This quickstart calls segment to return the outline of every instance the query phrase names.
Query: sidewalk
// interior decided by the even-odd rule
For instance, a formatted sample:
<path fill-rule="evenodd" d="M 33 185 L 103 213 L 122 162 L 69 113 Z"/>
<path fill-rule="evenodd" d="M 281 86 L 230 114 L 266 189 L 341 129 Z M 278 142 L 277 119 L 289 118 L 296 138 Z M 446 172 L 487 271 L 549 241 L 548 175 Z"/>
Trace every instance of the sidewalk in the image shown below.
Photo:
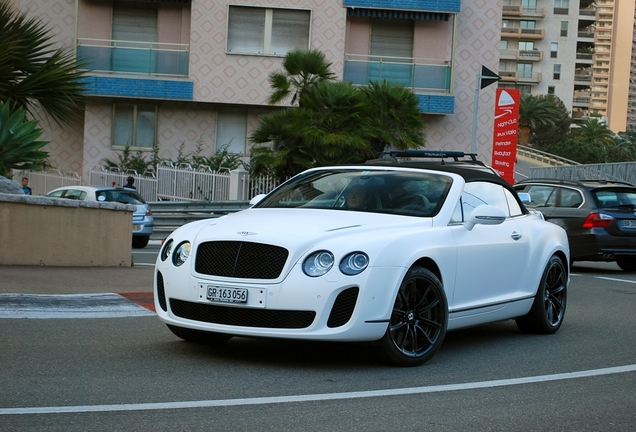
<path fill-rule="evenodd" d="M 154 266 L 118 267 L 65 267 L 43 266 L 14 266 L 0 265 L 0 294 L 14 293 L 35 294 L 77 294 L 102 293 L 153 292 L 153 282 Z"/>

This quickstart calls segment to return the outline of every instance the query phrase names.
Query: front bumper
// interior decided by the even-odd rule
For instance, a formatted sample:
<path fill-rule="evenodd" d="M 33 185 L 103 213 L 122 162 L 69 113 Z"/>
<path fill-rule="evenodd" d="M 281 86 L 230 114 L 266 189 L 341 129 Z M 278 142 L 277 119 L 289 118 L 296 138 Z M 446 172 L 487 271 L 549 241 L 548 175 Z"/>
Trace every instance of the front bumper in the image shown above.
<path fill-rule="evenodd" d="M 379 339 L 385 333 L 396 292 L 405 269 L 396 267 L 370 268 L 362 274 L 352 277 L 333 272 L 318 278 L 308 278 L 297 265 L 281 283 L 266 283 L 241 280 L 216 279 L 189 274 L 189 269 L 176 268 L 167 263 L 158 263 L 155 274 L 155 305 L 159 318 L 167 324 L 199 330 L 243 336 L 342 341 L 370 341 Z M 248 289 L 247 303 L 241 304 L 211 302 L 205 297 L 208 286 Z"/>

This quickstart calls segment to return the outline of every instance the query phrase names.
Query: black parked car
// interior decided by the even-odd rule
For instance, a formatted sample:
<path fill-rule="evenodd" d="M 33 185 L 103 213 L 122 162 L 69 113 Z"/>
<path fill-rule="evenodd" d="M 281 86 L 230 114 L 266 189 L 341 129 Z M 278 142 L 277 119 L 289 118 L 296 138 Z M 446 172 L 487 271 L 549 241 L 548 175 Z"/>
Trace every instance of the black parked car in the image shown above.
<path fill-rule="evenodd" d="M 568 235 L 571 252 L 571 261 L 616 261 L 620 268 L 626 271 L 636 271 L 636 187 L 627 183 L 598 180 L 587 180 L 573 181 L 549 179 L 528 179 L 514 185 L 515 191 L 528 193 L 531 198 L 530 207 L 541 211 L 546 219 L 564 228 Z"/>

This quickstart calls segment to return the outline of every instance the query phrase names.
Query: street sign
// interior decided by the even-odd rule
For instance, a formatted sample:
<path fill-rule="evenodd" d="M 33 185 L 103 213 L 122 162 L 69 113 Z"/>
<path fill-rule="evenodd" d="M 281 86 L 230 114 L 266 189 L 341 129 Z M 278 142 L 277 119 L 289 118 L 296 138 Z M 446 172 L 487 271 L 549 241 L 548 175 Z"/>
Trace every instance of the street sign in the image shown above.
<path fill-rule="evenodd" d="M 492 84 L 501 80 L 501 77 L 491 70 L 486 67 L 482 65 L 482 68 L 480 78 L 481 78 L 480 89 L 487 87 Z"/>

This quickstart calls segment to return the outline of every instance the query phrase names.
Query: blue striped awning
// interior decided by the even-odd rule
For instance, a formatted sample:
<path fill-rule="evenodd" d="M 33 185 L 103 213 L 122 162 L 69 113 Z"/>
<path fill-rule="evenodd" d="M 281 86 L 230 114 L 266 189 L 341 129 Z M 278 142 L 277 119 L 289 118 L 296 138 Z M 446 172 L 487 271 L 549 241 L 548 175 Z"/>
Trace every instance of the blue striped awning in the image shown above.
<path fill-rule="evenodd" d="M 399 19 L 422 20 L 429 20 L 448 21 L 450 14 L 445 13 L 414 11 L 392 10 L 357 8 L 347 8 L 347 16 L 365 17 L 372 18 L 392 18 Z"/>

